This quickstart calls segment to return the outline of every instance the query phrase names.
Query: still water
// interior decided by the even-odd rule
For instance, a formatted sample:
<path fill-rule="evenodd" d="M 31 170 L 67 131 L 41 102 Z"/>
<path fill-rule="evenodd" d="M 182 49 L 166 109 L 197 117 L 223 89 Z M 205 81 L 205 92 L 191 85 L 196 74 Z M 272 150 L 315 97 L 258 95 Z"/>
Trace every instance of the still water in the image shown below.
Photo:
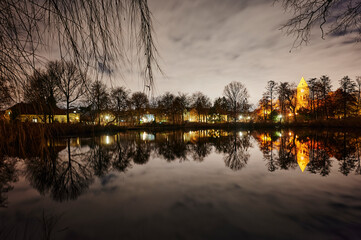
<path fill-rule="evenodd" d="M 82 138 L 39 140 L 20 148 L 15 146 L 11 149 L 2 150 L 0 164 L 0 239 L 361 239 L 361 178 L 360 174 L 361 134 L 347 132 L 265 131 L 239 131 L 203 130 L 201 131 L 153 133 L 147 132 L 131 132 Z"/>

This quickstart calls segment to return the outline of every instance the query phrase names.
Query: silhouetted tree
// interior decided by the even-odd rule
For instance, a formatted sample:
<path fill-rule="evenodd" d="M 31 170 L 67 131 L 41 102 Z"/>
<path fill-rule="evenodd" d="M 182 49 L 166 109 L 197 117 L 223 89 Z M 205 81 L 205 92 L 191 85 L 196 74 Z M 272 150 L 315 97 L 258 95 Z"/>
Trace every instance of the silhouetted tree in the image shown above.
<path fill-rule="evenodd" d="M 141 114 L 143 114 L 147 108 L 149 103 L 149 101 L 147 97 L 144 93 L 140 92 L 137 92 L 133 93 L 130 100 L 132 108 L 133 109 L 135 110 L 138 122 L 139 124 L 141 120 Z"/>
<path fill-rule="evenodd" d="M 275 97 L 276 93 L 275 95 L 277 88 L 277 83 L 275 81 L 271 80 L 267 82 L 266 91 L 264 94 L 264 98 L 265 96 L 268 100 L 269 98 L 270 106 L 270 110 L 272 113 L 273 109 L 273 101 Z"/>
<path fill-rule="evenodd" d="M 47 69 L 49 77 L 55 81 L 55 84 L 59 91 L 60 95 L 60 100 L 65 101 L 66 107 L 67 123 L 70 123 L 69 114 L 69 110 L 72 104 L 78 100 L 84 95 L 87 81 L 85 74 L 80 71 L 76 65 L 71 62 L 57 61 L 52 62 L 48 62 Z"/>
<path fill-rule="evenodd" d="M 297 102 L 297 98 L 296 93 L 297 95 L 297 90 L 295 86 L 286 82 L 282 82 L 278 85 L 277 89 L 278 97 L 282 114 L 284 115 L 282 116 L 286 116 L 287 110 L 291 111 L 293 114 L 294 119 L 296 122 L 296 112 Z"/>
<path fill-rule="evenodd" d="M 203 119 L 204 117 L 207 123 L 207 115 L 211 106 L 211 103 L 209 97 L 200 92 L 195 92 L 197 93 L 192 94 L 191 101 L 191 106 L 197 111 L 198 117 L 198 121 L 201 121 L 201 116 L 203 116 Z"/>
<path fill-rule="evenodd" d="M 328 76 L 324 75 L 321 75 L 319 83 L 320 81 L 319 87 L 320 85 L 320 91 L 322 99 L 323 108 L 324 110 L 324 114 L 326 117 L 327 120 L 329 116 L 328 112 L 328 106 L 330 103 L 330 98 L 328 94 L 331 90 L 332 86 L 331 84 L 331 80 Z"/>
<path fill-rule="evenodd" d="M 358 116 L 359 115 L 361 104 L 361 76 L 356 76 L 356 81 L 357 87 L 356 85 L 357 89 L 356 95 L 357 101 L 357 108 L 356 112 Z"/>
<path fill-rule="evenodd" d="M 317 78 L 311 78 L 307 81 L 309 88 L 309 93 L 310 105 L 310 109 L 312 113 L 313 116 L 315 116 L 315 95 L 316 95 L 318 90 L 317 87 Z"/>
<path fill-rule="evenodd" d="M 340 82 L 340 88 L 342 91 L 342 95 L 343 115 L 345 119 L 349 113 L 352 111 L 353 105 L 355 104 L 355 100 L 353 96 L 353 94 L 355 90 L 356 85 L 355 84 L 348 76 L 344 76 L 339 82 Z"/>
<path fill-rule="evenodd" d="M 114 111 L 117 117 L 117 121 L 119 122 L 120 121 L 120 117 L 122 117 L 129 108 L 130 103 L 129 94 L 131 92 L 124 87 L 118 87 L 111 90 L 110 98 L 111 106 L 111 107 Z"/>
<path fill-rule="evenodd" d="M 159 97 L 158 102 L 158 108 L 162 114 L 166 116 L 169 121 L 171 119 L 173 124 L 174 124 L 175 112 L 174 104 L 175 96 L 172 94 L 168 92 L 165 93 Z"/>
<path fill-rule="evenodd" d="M 210 110 L 211 115 L 212 113 L 213 119 L 214 117 L 217 121 L 221 121 L 223 120 L 221 115 L 228 115 L 228 109 L 230 109 L 229 104 L 229 103 L 225 97 L 220 97 L 216 99 L 215 100 L 211 109 Z M 227 116 L 227 120 L 228 122 L 228 118 Z"/>
<path fill-rule="evenodd" d="M 97 116 L 98 120 L 98 124 L 100 125 L 100 121 L 101 119 L 100 114 L 101 110 L 103 110 L 107 108 L 110 102 L 109 97 L 108 89 L 107 89 L 106 85 L 98 81 L 94 81 L 90 88 L 87 96 L 87 100 L 91 108 L 92 109 L 96 111 Z"/>
<path fill-rule="evenodd" d="M 173 106 L 175 113 L 179 116 L 181 116 L 181 122 L 184 123 L 184 114 L 187 109 L 188 107 L 189 109 L 190 101 L 190 100 L 187 94 L 182 93 L 178 93 L 178 94 L 175 98 L 173 102 Z"/>
<path fill-rule="evenodd" d="M 47 117 L 49 122 L 52 122 L 53 116 L 53 112 L 56 107 L 56 102 L 60 99 L 59 92 L 56 84 L 56 80 L 50 77 L 48 73 L 42 70 L 35 70 L 33 75 L 28 78 L 28 82 L 25 89 L 24 88 L 25 95 L 24 97 L 27 102 L 36 103 L 40 109 L 44 114 L 44 122 L 46 122 Z"/>
<path fill-rule="evenodd" d="M 238 114 L 238 113 L 247 111 L 248 109 L 248 101 L 249 95 L 247 90 L 245 86 L 240 82 L 236 82 L 234 81 L 227 85 L 224 89 L 223 94 L 227 99 L 229 102 L 231 112 L 232 110 L 234 121 L 236 121 Z"/>

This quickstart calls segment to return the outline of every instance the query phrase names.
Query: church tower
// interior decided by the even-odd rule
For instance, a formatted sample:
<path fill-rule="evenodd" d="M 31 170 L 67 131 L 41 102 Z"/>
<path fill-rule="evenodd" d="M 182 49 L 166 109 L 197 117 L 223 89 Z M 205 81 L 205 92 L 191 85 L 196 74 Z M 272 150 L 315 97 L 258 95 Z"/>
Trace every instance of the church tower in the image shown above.
<path fill-rule="evenodd" d="M 303 77 L 302 77 L 300 82 L 297 87 L 297 106 L 296 108 L 297 110 L 301 108 L 308 108 L 309 100 L 309 88 L 307 83 Z"/>

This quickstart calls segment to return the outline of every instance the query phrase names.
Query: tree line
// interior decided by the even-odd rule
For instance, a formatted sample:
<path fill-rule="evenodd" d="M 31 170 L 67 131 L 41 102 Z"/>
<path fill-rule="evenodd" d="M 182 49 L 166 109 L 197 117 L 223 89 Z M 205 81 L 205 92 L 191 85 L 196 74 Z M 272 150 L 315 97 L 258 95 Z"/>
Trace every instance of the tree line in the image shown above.
<path fill-rule="evenodd" d="M 327 75 L 323 75 L 319 78 L 311 78 L 307 80 L 308 87 L 309 91 L 307 95 L 307 106 L 300 106 L 299 103 L 300 99 L 297 98 L 297 87 L 295 84 L 287 82 L 281 82 L 277 83 L 272 80 L 268 81 L 262 97 L 256 110 L 258 116 L 265 120 L 276 120 L 280 113 L 282 117 L 292 116 L 294 121 L 298 118 L 315 120 L 320 119 L 339 118 L 356 117 L 360 115 L 361 105 L 361 76 L 357 76 L 353 81 L 349 76 L 345 76 L 339 80 L 339 86 L 336 91 L 332 91 L 331 79 Z"/>
<path fill-rule="evenodd" d="M 100 124 L 100 119 L 99 114 L 105 111 L 111 112 L 115 117 L 115 121 L 125 120 L 126 121 L 135 121 L 140 123 L 143 115 L 151 111 L 155 118 L 160 117 L 173 124 L 185 122 L 184 117 L 185 113 L 191 109 L 195 110 L 197 117 L 196 121 L 207 122 L 211 119 L 214 121 L 221 121 L 222 115 L 231 116 L 235 122 L 239 113 L 247 113 L 251 106 L 248 101 L 249 96 L 246 86 L 240 82 L 232 82 L 224 87 L 223 96 L 216 99 L 212 102 L 208 96 L 199 91 L 192 94 L 181 93 L 175 94 L 168 92 L 156 97 L 149 97 L 143 92 L 132 92 L 123 86 L 117 87 L 109 87 L 104 82 L 97 80 L 93 80 L 84 72 L 79 69 L 77 65 L 66 61 L 52 61 L 47 64 L 45 69 L 37 69 L 27 80 L 24 88 L 22 92 L 22 98 L 25 102 L 34 103 L 42 107 L 43 114 L 45 119 L 52 119 L 57 105 L 65 107 L 67 116 L 67 122 L 69 122 L 69 115 L 75 107 L 81 106 L 82 111 L 87 113 Z M 11 90 L 5 87 L 0 90 L 2 96 L 11 96 Z"/>

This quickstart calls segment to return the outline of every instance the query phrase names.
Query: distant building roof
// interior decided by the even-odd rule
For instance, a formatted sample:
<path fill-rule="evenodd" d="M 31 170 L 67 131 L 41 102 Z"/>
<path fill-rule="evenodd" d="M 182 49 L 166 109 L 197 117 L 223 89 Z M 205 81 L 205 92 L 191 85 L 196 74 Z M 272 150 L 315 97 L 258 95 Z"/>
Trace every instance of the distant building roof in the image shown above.
<path fill-rule="evenodd" d="M 305 77 L 302 77 L 297 87 L 297 88 L 301 88 L 308 87 L 308 85 L 304 78 Z"/>
<path fill-rule="evenodd" d="M 49 113 L 50 112 L 55 115 L 66 115 L 66 110 L 60 108 L 56 106 L 51 108 L 48 106 L 44 106 L 40 104 L 36 103 L 28 103 L 20 102 L 22 103 L 18 103 L 8 109 L 10 110 L 15 113 L 15 112 L 18 114 L 41 115 L 45 113 Z"/>

